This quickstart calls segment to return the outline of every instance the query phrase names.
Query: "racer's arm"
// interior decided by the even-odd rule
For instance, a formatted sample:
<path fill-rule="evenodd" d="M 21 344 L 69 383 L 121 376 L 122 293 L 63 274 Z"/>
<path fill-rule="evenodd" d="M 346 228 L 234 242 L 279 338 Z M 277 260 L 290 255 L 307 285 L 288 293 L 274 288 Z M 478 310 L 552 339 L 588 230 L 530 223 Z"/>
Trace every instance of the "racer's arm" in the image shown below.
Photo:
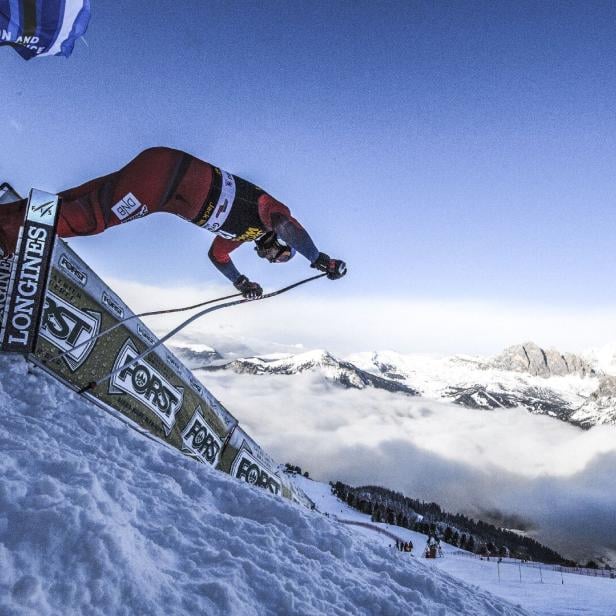
<path fill-rule="evenodd" d="M 274 231 L 283 241 L 291 246 L 306 258 L 312 264 L 316 261 L 319 255 L 319 251 L 308 233 L 296 219 L 292 216 L 288 207 L 267 194 L 263 194 L 259 200 L 259 214 L 261 219 L 266 226 Z"/>
<path fill-rule="evenodd" d="M 226 239 L 218 235 L 214 240 L 208 254 L 209 258 L 218 270 L 230 280 L 238 291 L 247 299 L 257 299 L 261 297 L 263 293 L 263 289 L 258 283 L 252 282 L 244 275 L 240 274 L 234 265 L 232 261 L 229 253 L 239 247 L 243 242 Z"/>
<path fill-rule="evenodd" d="M 230 253 L 239 247 L 243 242 L 226 239 L 220 236 L 216 236 L 208 252 L 208 256 L 216 268 L 234 284 L 241 276 L 230 257 Z"/>
<path fill-rule="evenodd" d="M 259 198 L 259 214 L 264 224 L 275 232 L 281 239 L 307 258 L 312 267 L 327 274 L 328 278 L 334 280 L 343 277 L 347 272 L 347 267 L 344 261 L 332 258 L 317 249 L 309 234 L 291 214 L 286 206 L 265 193 Z"/>

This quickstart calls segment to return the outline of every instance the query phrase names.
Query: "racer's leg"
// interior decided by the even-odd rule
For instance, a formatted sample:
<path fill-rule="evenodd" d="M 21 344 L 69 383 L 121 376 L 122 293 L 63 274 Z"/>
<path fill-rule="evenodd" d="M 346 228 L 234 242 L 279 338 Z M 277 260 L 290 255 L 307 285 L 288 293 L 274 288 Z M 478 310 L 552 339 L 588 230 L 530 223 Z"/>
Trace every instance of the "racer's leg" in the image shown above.
<path fill-rule="evenodd" d="M 63 237 L 95 234 L 117 225 L 156 212 L 162 211 L 176 214 L 190 220 L 196 216 L 210 188 L 211 168 L 209 164 L 178 150 L 159 147 L 145 150 L 120 170 L 61 193 L 63 200 L 57 234 Z"/>
<path fill-rule="evenodd" d="M 120 170 L 59 193 L 62 198 L 58 227 L 58 235 L 64 238 L 97 234 L 113 226 L 156 212 L 170 212 L 189 220 L 196 218 L 209 192 L 212 178 L 212 168 L 209 164 L 179 150 L 161 147 L 146 149 Z M 3 205 L 0 209 L 0 245 L 9 254 L 14 251 L 19 229 L 24 219 L 26 199 L 12 204 Z"/>

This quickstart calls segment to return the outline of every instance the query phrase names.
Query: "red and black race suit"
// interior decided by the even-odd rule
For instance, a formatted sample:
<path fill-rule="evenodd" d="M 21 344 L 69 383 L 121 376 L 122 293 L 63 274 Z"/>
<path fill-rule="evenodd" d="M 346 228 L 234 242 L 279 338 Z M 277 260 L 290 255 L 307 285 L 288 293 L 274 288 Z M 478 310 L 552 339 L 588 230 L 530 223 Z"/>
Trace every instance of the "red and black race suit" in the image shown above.
<path fill-rule="evenodd" d="M 98 234 L 109 228 L 157 212 L 165 212 L 177 215 L 219 235 L 213 243 L 210 255 L 215 264 L 230 263 L 229 253 L 243 242 L 256 239 L 274 226 L 276 220 L 281 217 L 288 221 L 299 230 L 304 230 L 291 215 L 287 207 L 253 184 L 182 151 L 164 147 L 155 147 L 143 151 L 120 170 L 59 193 L 62 199 L 57 235 L 64 238 Z M 0 211 L 0 237 L 9 253 L 14 251 L 19 228 L 24 218 L 25 200 L 14 204 L 4 205 Z"/>

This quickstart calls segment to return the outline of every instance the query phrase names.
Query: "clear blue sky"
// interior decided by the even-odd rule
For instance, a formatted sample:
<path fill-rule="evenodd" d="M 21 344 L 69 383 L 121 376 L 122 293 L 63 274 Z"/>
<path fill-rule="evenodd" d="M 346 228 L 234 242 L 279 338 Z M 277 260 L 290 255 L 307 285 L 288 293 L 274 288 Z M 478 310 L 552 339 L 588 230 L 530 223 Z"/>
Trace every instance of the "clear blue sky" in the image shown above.
<path fill-rule="evenodd" d="M 2 156 L 0 174 L 24 191 L 32 185 L 58 191 L 120 167 L 142 149 L 156 144 L 181 148 L 259 184 L 287 204 L 308 229 L 321 250 L 348 260 L 351 274 L 341 285 L 349 296 L 371 294 L 387 297 L 530 299 L 553 304 L 603 304 L 616 302 L 616 207 L 616 36 L 616 4 L 605 1 L 332 2 L 159 0 L 116 2 L 92 1 L 93 13 L 85 44 L 78 41 L 71 59 L 53 58 L 24 62 L 10 48 L 0 48 Z M 71 241 L 74 248 L 105 275 L 169 284 L 176 281 L 222 280 L 205 257 L 213 236 L 176 218 L 157 215 L 96 237 Z M 308 274 L 305 262 L 279 266 L 257 263 L 249 248 L 239 251 L 239 268 L 270 286 Z"/>

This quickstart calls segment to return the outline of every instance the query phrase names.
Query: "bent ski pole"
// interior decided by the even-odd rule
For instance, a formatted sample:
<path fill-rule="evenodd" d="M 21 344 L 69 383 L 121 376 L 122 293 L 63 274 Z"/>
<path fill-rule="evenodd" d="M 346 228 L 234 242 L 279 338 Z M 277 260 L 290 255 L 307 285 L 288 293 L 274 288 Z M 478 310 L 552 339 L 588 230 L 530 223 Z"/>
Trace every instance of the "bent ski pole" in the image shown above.
<path fill-rule="evenodd" d="M 215 299 L 202 302 L 194 305 L 177 308 L 145 312 L 132 315 L 116 323 L 108 328 L 70 348 L 47 359 L 43 360 L 44 365 L 57 361 L 79 349 L 93 342 L 110 333 L 132 319 L 150 316 L 180 312 L 186 311 L 239 296 L 241 293 L 234 294 Z"/>
<path fill-rule="evenodd" d="M 211 313 L 220 309 L 230 307 L 248 302 L 255 302 L 274 297 L 299 286 L 327 275 L 323 273 L 308 278 L 273 292 L 266 294 L 259 298 L 253 300 L 247 299 L 242 299 L 208 308 L 192 316 L 138 355 L 123 365 L 113 370 L 97 380 L 90 383 L 78 392 L 83 393 L 95 389 L 96 386 L 126 369 L 144 358 L 157 348 L 187 326 L 204 315 Z"/>

